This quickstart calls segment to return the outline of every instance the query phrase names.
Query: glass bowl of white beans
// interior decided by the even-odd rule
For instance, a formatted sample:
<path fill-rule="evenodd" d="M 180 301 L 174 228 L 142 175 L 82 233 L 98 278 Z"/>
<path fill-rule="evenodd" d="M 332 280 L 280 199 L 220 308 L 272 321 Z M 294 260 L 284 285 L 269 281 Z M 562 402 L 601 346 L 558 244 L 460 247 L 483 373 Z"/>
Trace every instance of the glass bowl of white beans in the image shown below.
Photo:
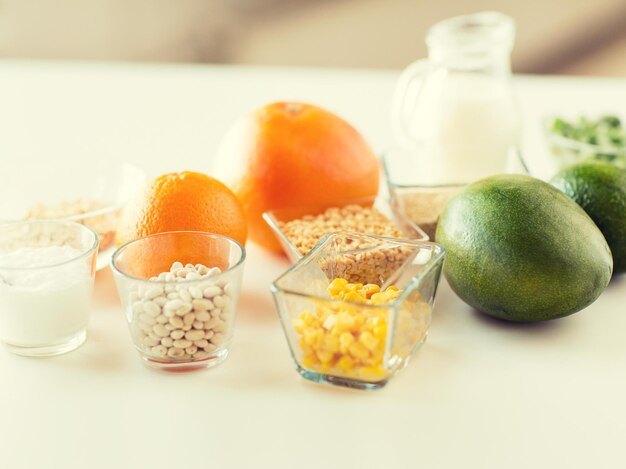
<path fill-rule="evenodd" d="M 241 287 L 241 281 L 246 254 L 244 247 L 232 239 L 218 234 L 190 231 L 176 231 L 157 234 L 141 238 L 121 246 L 113 255 L 111 262 L 118 290 L 126 315 L 133 344 L 146 364 L 155 368 L 172 371 L 184 371 L 215 366 L 226 359 L 233 334 L 234 318 Z"/>

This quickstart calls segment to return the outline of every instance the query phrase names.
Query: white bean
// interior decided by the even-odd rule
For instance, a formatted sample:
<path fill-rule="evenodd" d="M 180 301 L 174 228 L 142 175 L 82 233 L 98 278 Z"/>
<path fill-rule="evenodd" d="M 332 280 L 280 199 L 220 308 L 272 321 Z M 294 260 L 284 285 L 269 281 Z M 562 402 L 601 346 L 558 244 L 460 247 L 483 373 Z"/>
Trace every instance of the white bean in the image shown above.
<path fill-rule="evenodd" d="M 143 331 L 148 332 L 152 330 L 153 326 L 150 324 L 144 323 L 146 322 L 139 321 L 138 324 L 139 329 Z"/>
<path fill-rule="evenodd" d="M 183 304 L 180 308 L 176 310 L 176 314 L 179 316 L 184 316 L 188 314 L 192 309 L 191 303 L 183 303 Z"/>
<path fill-rule="evenodd" d="M 204 322 L 210 320 L 211 316 L 207 311 L 200 311 L 202 312 L 197 312 L 195 313 L 196 317 L 196 320 Z"/>
<path fill-rule="evenodd" d="M 163 295 L 164 292 L 162 287 L 160 286 L 156 286 L 149 288 L 146 292 L 144 296 L 145 299 L 150 300 L 151 300 L 162 295 Z"/>
<path fill-rule="evenodd" d="M 185 278 L 189 271 L 187 268 L 182 268 L 178 270 L 177 270 L 175 275 L 179 278 Z"/>
<path fill-rule="evenodd" d="M 205 332 L 202 330 L 195 329 L 189 331 L 185 333 L 185 339 L 192 341 L 192 342 L 203 339 L 204 337 Z"/>
<path fill-rule="evenodd" d="M 153 300 L 152 300 L 154 304 L 155 304 L 159 307 L 163 307 L 167 301 L 167 297 L 163 296 L 161 296 L 156 298 Z"/>
<path fill-rule="evenodd" d="M 199 359 L 206 358 L 211 355 L 207 352 L 201 351 L 197 351 L 193 356 L 194 359 Z"/>
<path fill-rule="evenodd" d="M 213 276 L 220 274 L 222 272 L 220 268 L 216 267 L 214 267 L 210 269 L 207 275 L 208 276 L 210 277 Z"/>
<path fill-rule="evenodd" d="M 214 334 L 213 330 L 206 330 L 205 333 L 204 338 L 206 339 L 210 339 L 212 338 Z"/>
<path fill-rule="evenodd" d="M 177 311 L 185 304 L 179 299 L 173 299 L 169 301 L 163 307 L 165 312 L 172 311 L 176 312 Z"/>
<path fill-rule="evenodd" d="M 183 327 L 184 325 L 183 319 L 182 319 L 178 316 L 174 316 L 170 318 L 169 319 L 169 323 L 176 327 L 178 329 Z"/>
<path fill-rule="evenodd" d="M 162 314 L 156 318 L 157 323 L 164 324 L 166 324 L 169 320 L 169 319 L 166 315 Z"/>
<path fill-rule="evenodd" d="M 199 330 L 203 329 L 203 323 L 204 322 L 197 320 L 192 324 L 193 329 Z"/>
<path fill-rule="evenodd" d="M 220 308 L 215 308 L 211 311 L 211 315 L 213 318 L 217 318 L 221 315 L 222 311 Z"/>
<path fill-rule="evenodd" d="M 213 344 L 210 343 L 207 347 L 204 347 L 204 350 L 207 352 L 212 352 L 217 349 L 217 346 Z"/>
<path fill-rule="evenodd" d="M 196 280 L 201 279 L 201 275 L 194 271 L 188 272 L 185 278 L 187 280 Z"/>
<path fill-rule="evenodd" d="M 162 345 L 158 345 L 153 347 L 152 348 L 151 350 L 154 355 L 161 357 L 165 357 L 168 353 L 168 349 Z"/>
<path fill-rule="evenodd" d="M 220 295 L 213 298 L 214 305 L 218 308 L 223 308 L 227 306 L 230 302 L 230 298 L 229 297 L 224 295 Z"/>
<path fill-rule="evenodd" d="M 189 293 L 194 300 L 198 300 L 203 298 L 203 293 L 202 289 L 198 286 L 192 286 L 190 287 L 189 288 Z"/>
<path fill-rule="evenodd" d="M 195 314 L 190 312 L 186 314 L 185 314 L 183 318 L 183 321 L 185 325 L 192 325 L 195 321 Z"/>
<path fill-rule="evenodd" d="M 211 339 L 212 344 L 216 345 L 217 346 L 223 343 L 223 342 L 225 338 L 224 334 L 220 333 L 215 333 Z"/>
<path fill-rule="evenodd" d="M 177 291 L 172 291 L 167 294 L 167 299 L 171 300 L 175 300 L 180 298 L 180 297 Z"/>
<path fill-rule="evenodd" d="M 172 358 L 182 358 L 185 354 L 184 349 L 173 347 L 167 351 L 167 355 Z"/>
<path fill-rule="evenodd" d="M 203 294 L 204 298 L 210 299 L 218 295 L 220 295 L 221 291 L 222 291 L 220 287 L 214 285 L 208 287 L 204 289 Z"/>
<path fill-rule="evenodd" d="M 156 324 L 156 319 L 150 315 L 145 313 L 144 313 L 140 315 L 139 319 L 145 323 L 148 324 L 152 325 Z"/>
<path fill-rule="evenodd" d="M 232 283 L 229 283 L 225 285 L 223 291 L 224 289 L 224 294 L 229 295 L 227 296 L 232 297 L 234 292 L 233 293 L 234 287 Z"/>
<path fill-rule="evenodd" d="M 170 332 L 166 327 L 161 324 L 157 324 L 153 329 L 156 335 L 160 337 L 164 337 L 169 336 Z"/>
<path fill-rule="evenodd" d="M 209 343 L 208 340 L 204 339 L 200 339 L 202 340 L 198 340 L 194 341 L 194 345 L 200 348 L 203 348 L 210 344 Z"/>
<path fill-rule="evenodd" d="M 157 339 L 152 339 L 151 337 L 147 336 L 145 336 L 142 340 L 143 345 L 149 346 L 151 347 L 155 346 L 159 344 L 159 340 Z"/>
<path fill-rule="evenodd" d="M 198 349 L 195 345 L 191 345 L 185 349 L 185 351 L 188 355 L 192 355 L 196 353 Z"/>
<path fill-rule="evenodd" d="M 186 332 L 187 331 L 188 331 L 192 329 L 192 325 L 187 325 L 183 326 L 182 330 Z"/>
<path fill-rule="evenodd" d="M 161 339 L 160 343 L 164 346 L 168 347 L 172 347 L 173 345 L 173 339 L 170 337 L 165 337 Z"/>
<path fill-rule="evenodd" d="M 173 342 L 173 345 L 175 348 L 184 349 L 192 345 L 192 342 L 188 341 L 190 340 L 182 339 L 178 339 Z"/>
<path fill-rule="evenodd" d="M 141 314 L 143 311 L 143 302 L 141 301 L 135 301 L 132 305 L 131 309 L 134 314 Z"/>
<path fill-rule="evenodd" d="M 168 323 L 163 326 L 169 331 L 175 330 L 177 328 L 171 324 Z"/>
<path fill-rule="evenodd" d="M 178 329 L 177 330 L 173 330 L 170 334 L 171 338 L 175 340 L 181 339 L 185 335 L 185 331 Z"/>
<path fill-rule="evenodd" d="M 181 288 L 177 290 L 182 301 L 187 302 L 187 303 L 192 301 L 192 296 L 189 291 L 185 288 Z"/>
<path fill-rule="evenodd" d="M 189 263 L 188 262 L 185 266 L 185 268 L 192 271 L 195 270 L 195 266 L 193 264 Z"/>
<path fill-rule="evenodd" d="M 177 261 L 173 263 L 170 269 L 170 273 L 171 271 L 172 273 L 183 268 L 183 264 L 182 263 Z"/>

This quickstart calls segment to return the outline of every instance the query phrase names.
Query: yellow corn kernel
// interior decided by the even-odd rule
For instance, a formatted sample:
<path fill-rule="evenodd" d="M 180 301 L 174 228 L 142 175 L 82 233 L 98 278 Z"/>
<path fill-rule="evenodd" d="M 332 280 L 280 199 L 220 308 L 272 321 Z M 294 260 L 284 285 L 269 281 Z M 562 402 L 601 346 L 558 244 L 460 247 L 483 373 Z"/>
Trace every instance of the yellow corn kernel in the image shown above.
<path fill-rule="evenodd" d="M 365 298 L 356 291 L 349 291 L 344 295 L 343 299 L 346 301 L 351 301 L 362 302 Z"/>
<path fill-rule="evenodd" d="M 374 336 L 371 332 L 365 331 L 360 334 L 359 338 L 359 342 L 364 345 L 367 350 L 371 352 L 375 349 L 379 342 L 379 339 Z"/>
<path fill-rule="evenodd" d="M 348 284 L 347 280 L 343 278 L 336 278 L 328 285 L 327 290 L 331 296 L 335 296 L 341 292 L 345 291 Z"/>
<path fill-rule="evenodd" d="M 335 354 L 331 352 L 323 349 L 316 349 L 316 354 L 318 358 L 321 363 L 327 363 L 331 362 Z"/>
<path fill-rule="evenodd" d="M 335 322 L 334 326 L 337 330 L 342 332 L 351 330 L 355 325 L 355 317 L 351 316 L 347 311 L 343 311 L 336 315 L 337 319 Z"/>
<path fill-rule="evenodd" d="M 349 352 L 348 351 L 349 347 L 355 340 L 354 336 L 351 333 L 347 332 L 343 332 L 339 337 L 339 351 L 344 354 Z"/>
<path fill-rule="evenodd" d="M 368 284 L 363 287 L 363 292 L 364 296 L 368 299 L 370 299 L 373 294 L 380 292 L 380 288 L 378 285 L 374 284 Z"/>
<path fill-rule="evenodd" d="M 301 362 L 302 367 L 309 369 L 314 367 L 316 363 L 315 357 L 311 356 L 304 356 Z"/>
<path fill-rule="evenodd" d="M 352 358 L 348 355 L 343 355 L 337 362 L 337 367 L 343 371 L 347 371 L 352 369 L 354 366 L 354 362 Z"/>
<path fill-rule="evenodd" d="M 372 331 L 375 337 L 381 340 L 385 339 L 387 334 L 387 328 L 386 324 L 382 323 L 380 323 L 373 327 Z"/>
<path fill-rule="evenodd" d="M 355 342 L 350 345 L 348 349 L 350 354 L 351 355 L 355 358 L 362 360 L 368 358 L 369 354 L 368 350 L 361 344 L 359 342 Z"/>
<path fill-rule="evenodd" d="M 389 291 L 393 291 L 398 292 L 399 290 L 396 286 L 392 285 L 390 286 L 388 286 L 385 291 L 387 292 Z"/>
<path fill-rule="evenodd" d="M 308 329 L 304 331 L 303 336 L 304 343 L 309 346 L 312 346 L 316 344 L 320 335 L 323 337 L 323 332 L 318 329 Z"/>
<path fill-rule="evenodd" d="M 330 335 L 326 335 L 324 339 L 324 346 L 325 350 L 334 354 L 335 353 L 339 352 L 340 346 L 339 340 L 336 336 Z"/>

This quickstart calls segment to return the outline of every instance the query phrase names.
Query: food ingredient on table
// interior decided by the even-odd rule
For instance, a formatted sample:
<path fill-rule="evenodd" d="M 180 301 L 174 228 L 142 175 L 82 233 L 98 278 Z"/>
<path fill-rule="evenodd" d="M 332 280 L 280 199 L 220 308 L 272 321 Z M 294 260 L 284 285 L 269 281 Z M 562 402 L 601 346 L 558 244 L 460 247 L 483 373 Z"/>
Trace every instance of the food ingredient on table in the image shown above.
<path fill-rule="evenodd" d="M 379 160 L 364 139 L 349 123 L 328 111 L 312 105 L 293 102 L 278 102 L 263 107 L 243 119 L 230 130 L 223 140 L 216 159 L 216 175 L 232 188 L 241 201 L 246 211 L 251 240 L 265 248 L 278 252 L 281 248 L 273 233 L 261 217 L 264 212 L 274 209 L 308 206 L 323 208 L 334 205 L 339 201 L 377 195 L 379 185 Z"/>
<path fill-rule="evenodd" d="M 388 310 L 384 308 L 363 308 L 351 303 L 327 302 L 317 304 L 315 312 L 307 310 L 301 313 L 294 325 L 296 331 L 300 336 L 299 344 L 303 355 L 302 364 L 305 368 L 324 373 L 370 381 L 379 381 L 385 378 L 388 372 L 383 366 L 388 324 Z M 381 305 L 393 301 L 401 292 L 393 285 L 382 291 L 378 285 L 350 284 L 346 279 L 336 278 L 328 285 L 328 291 L 332 298 L 353 302 L 374 305 Z"/>
<path fill-rule="evenodd" d="M 247 227 L 243 208 L 232 191 L 219 181 L 202 173 L 190 172 L 165 174 L 153 180 L 145 190 L 125 207 L 117 234 L 117 245 L 148 235 L 170 231 L 200 231 L 216 233 L 231 237 L 243 245 L 246 241 Z M 173 260 L 161 266 L 162 259 L 186 259 L 192 263 L 202 262 L 194 259 L 193 253 L 199 250 L 180 244 L 174 245 L 164 245 L 161 249 L 177 252 L 167 252 L 167 255 L 144 257 L 142 265 L 149 276 L 167 269 Z M 145 263 L 148 258 L 154 259 L 152 264 Z M 141 276 L 139 272 L 134 273 Z"/>
<path fill-rule="evenodd" d="M 69 262 L 84 254 L 79 250 L 69 246 L 48 246 L 46 247 L 23 247 L 10 252 L 0 254 L 0 334 L 4 342 L 20 347 L 35 347 L 59 344 L 85 331 L 88 321 L 91 298 L 92 280 L 88 262 Z"/>
<path fill-rule="evenodd" d="M 554 142 L 553 149 L 557 154 L 566 153 L 564 157 L 570 154 L 580 160 L 590 158 L 609 162 L 626 169 L 626 130 L 617 116 L 607 115 L 595 120 L 581 116 L 575 121 L 570 121 L 557 117 L 551 122 L 549 130 L 554 135 L 572 141 L 567 144 L 563 142 Z M 576 143 L 583 144 L 576 147 Z"/>
<path fill-rule="evenodd" d="M 96 200 L 84 198 L 79 199 L 69 200 L 56 204 L 40 203 L 32 207 L 28 212 L 26 216 L 27 219 L 63 219 L 70 218 L 85 225 L 95 231 L 99 236 L 99 248 L 101 252 L 114 244 L 115 236 L 115 231 L 121 213 L 121 209 L 113 207 L 109 204 Z M 95 213 L 86 217 L 81 216 L 91 213 Z"/>
<path fill-rule="evenodd" d="M 449 200 L 462 190 L 462 186 L 444 186 L 438 187 L 434 187 L 395 189 L 393 196 L 393 203 L 398 205 L 401 211 L 414 223 L 427 233 L 430 239 L 434 239 L 437 225 L 439 217 Z"/>
<path fill-rule="evenodd" d="M 327 209 L 319 215 L 308 215 L 286 222 L 276 222 L 284 234 L 297 249 L 301 255 L 306 255 L 319 241 L 324 235 L 338 231 L 351 231 L 373 235 L 397 238 L 405 238 L 404 234 L 394 222 L 374 207 L 365 207 L 355 204 L 342 207 L 332 207 Z"/>
<path fill-rule="evenodd" d="M 593 302 L 602 292 L 610 280 L 613 264 L 609 248 L 601 232 L 585 212 L 574 202 L 553 186 L 532 177 L 517 175 L 500 175 L 481 180 L 470 185 L 447 205 L 437 229 L 436 238 L 447 250 L 444 272 L 452 289 L 468 304 L 489 315 L 510 321 L 527 322 L 549 320 L 575 313 Z"/>
<path fill-rule="evenodd" d="M 626 170 L 605 162 L 595 161 L 587 161 L 563 169 L 551 180 L 552 184 L 581 206 L 597 225 L 604 235 L 612 252 L 615 273 L 626 271 Z"/>
<path fill-rule="evenodd" d="M 146 355 L 165 361 L 190 361 L 208 358 L 227 345 L 232 332 L 234 315 L 233 286 L 226 278 L 213 279 L 222 272 L 218 267 L 209 268 L 201 264 L 194 265 L 175 262 L 170 270 L 150 279 L 153 284 L 139 284 L 131 293 L 131 310 L 128 314 L 131 319 L 131 331 L 135 342 Z"/>

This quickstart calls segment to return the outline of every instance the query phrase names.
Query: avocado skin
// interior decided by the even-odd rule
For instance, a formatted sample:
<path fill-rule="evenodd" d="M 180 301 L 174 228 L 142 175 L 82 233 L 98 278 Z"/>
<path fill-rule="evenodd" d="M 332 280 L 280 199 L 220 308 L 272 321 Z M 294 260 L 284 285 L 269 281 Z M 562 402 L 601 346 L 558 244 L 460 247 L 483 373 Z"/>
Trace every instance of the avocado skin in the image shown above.
<path fill-rule="evenodd" d="M 622 273 L 626 271 L 626 170 L 605 162 L 595 161 L 587 161 L 563 169 L 551 180 L 551 184 L 555 186 L 582 207 L 595 223 L 603 234 L 612 252 L 615 273 Z"/>
<path fill-rule="evenodd" d="M 575 313 L 595 301 L 609 283 L 613 265 L 610 249 L 602 233 L 582 208 L 550 184 L 528 176 L 516 175 L 498 175 L 478 181 L 470 185 L 449 202 L 440 219 L 436 233 L 436 241 L 443 245 L 447 251 L 444 273 L 451 287 L 460 298 L 471 306 L 493 317 L 516 322 L 534 322 L 555 319 Z"/>

